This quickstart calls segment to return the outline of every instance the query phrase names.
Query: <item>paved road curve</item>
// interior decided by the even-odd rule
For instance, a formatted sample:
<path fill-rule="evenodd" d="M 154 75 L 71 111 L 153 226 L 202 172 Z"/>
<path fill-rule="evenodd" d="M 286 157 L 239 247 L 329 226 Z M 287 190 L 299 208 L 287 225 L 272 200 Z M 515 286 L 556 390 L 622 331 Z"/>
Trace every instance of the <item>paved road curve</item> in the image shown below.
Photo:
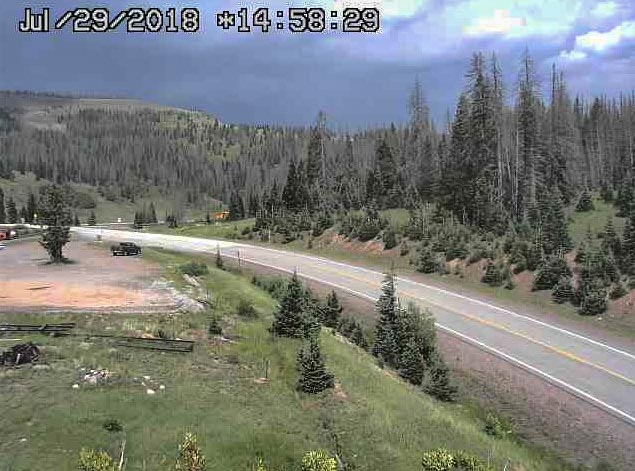
<path fill-rule="evenodd" d="M 460 337 L 539 375 L 621 418 L 635 427 L 635 352 L 617 348 L 565 329 L 455 293 L 398 277 L 397 286 L 399 298 L 415 301 L 422 306 L 430 308 L 434 314 L 439 328 Z M 289 272 L 296 270 L 300 276 L 338 288 L 371 300 L 377 299 L 383 275 L 378 272 L 316 257 L 233 242 L 157 234 L 137 233 L 103 229 L 72 228 L 76 234 L 92 238 L 101 233 L 103 240 L 132 241 L 147 246 L 158 246 L 178 251 L 215 252 L 219 247 L 223 256 L 237 257 L 239 252 L 242 260 Z"/>

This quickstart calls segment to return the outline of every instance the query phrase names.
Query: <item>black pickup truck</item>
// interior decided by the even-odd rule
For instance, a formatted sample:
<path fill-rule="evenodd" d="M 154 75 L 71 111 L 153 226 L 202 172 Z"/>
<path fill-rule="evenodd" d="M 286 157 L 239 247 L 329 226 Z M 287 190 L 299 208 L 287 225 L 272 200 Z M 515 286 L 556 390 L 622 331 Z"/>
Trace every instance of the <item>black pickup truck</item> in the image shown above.
<path fill-rule="evenodd" d="M 119 255 L 123 256 L 140 255 L 142 251 L 141 247 L 131 242 L 122 242 L 117 245 L 112 245 L 110 249 L 113 256 L 117 256 Z"/>

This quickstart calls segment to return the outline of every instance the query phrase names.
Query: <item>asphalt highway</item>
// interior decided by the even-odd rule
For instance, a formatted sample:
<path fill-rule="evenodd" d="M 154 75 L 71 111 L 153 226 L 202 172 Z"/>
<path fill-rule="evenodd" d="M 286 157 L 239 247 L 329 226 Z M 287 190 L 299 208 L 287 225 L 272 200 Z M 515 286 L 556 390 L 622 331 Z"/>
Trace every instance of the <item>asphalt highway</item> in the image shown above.
<path fill-rule="evenodd" d="M 592 404 L 605 410 L 635 427 L 635 351 L 619 348 L 570 330 L 463 295 L 403 278 L 397 278 L 398 296 L 404 301 L 412 301 L 431 310 L 436 318 L 438 328 L 480 347 L 565 389 Z M 296 270 L 299 276 L 372 300 L 378 297 L 383 274 L 375 271 L 308 255 L 234 242 L 167 235 L 129 232 L 92 228 L 72 228 L 75 234 L 94 239 L 99 233 L 104 241 L 132 241 L 144 246 L 155 246 L 177 251 L 215 253 L 218 248 L 225 257 L 240 257 L 243 261 L 290 273 Z"/>

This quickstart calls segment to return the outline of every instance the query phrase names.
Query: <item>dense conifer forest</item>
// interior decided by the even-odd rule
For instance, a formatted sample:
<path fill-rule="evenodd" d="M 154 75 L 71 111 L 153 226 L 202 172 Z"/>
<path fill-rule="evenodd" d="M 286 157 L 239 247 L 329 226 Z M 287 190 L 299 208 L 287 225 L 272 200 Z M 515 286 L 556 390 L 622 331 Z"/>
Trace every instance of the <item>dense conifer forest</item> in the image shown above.
<path fill-rule="evenodd" d="M 438 202 L 462 222 L 491 230 L 528 217 L 542 201 L 553 196 L 568 205 L 586 188 L 606 191 L 632 188 L 635 169 L 635 95 L 631 92 L 615 99 L 572 97 L 562 72 L 554 69 L 549 84 L 538 83 L 530 55 L 524 56 L 516 84 L 504 84 L 497 58 L 475 53 L 466 74 L 466 85 L 459 97 L 454 114 L 446 123 L 432 123 L 421 84 L 415 83 L 410 97 L 410 119 L 408 124 L 347 134 L 330 130 L 322 113 L 311 129 L 264 126 L 228 125 L 201 113 L 155 108 L 131 110 L 62 107 L 58 112 L 49 102 L 47 109 L 54 121 L 50 126 L 31 126 L 7 92 L 0 101 L 0 176 L 10 179 L 12 171 L 33 173 L 38 177 L 58 183 L 81 182 L 98 187 L 103 195 L 134 198 L 153 186 L 166 191 L 176 189 L 186 194 L 188 203 L 206 194 L 243 207 L 245 214 L 254 216 L 258 209 L 314 210 L 359 209 L 373 203 L 376 208 L 415 207 L 423 202 Z"/>

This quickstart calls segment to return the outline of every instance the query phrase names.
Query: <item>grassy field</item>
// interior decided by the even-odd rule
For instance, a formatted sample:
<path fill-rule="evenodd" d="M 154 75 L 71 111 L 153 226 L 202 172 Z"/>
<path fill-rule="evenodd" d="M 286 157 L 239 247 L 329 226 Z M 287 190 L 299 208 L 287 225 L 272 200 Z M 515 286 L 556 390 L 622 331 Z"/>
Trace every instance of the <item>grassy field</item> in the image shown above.
<path fill-rule="evenodd" d="M 293 470 L 304 451 L 319 448 L 335 451 L 334 436 L 338 437 L 344 459 L 356 470 L 418 470 L 422 451 L 438 447 L 468 450 L 492 461 L 499 470 L 509 461 L 508 469 L 538 470 L 565 469 L 561 463 L 507 439 L 496 440 L 483 433 L 483 425 L 464 406 L 439 403 L 376 367 L 369 355 L 325 331 L 321 336 L 328 368 L 333 371 L 340 386 L 335 391 L 311 398 L 297 393 L 294 388 L 296 380 L 295 359 L 299 341 L 285 340 L 273 341 L 267 331 L 275 301 L 240 276 L 214 269 L 199 281 L 212 293 L 225 335 L 234 341 L 224 344 L 207 338 L 208 313 L 124 315 L 120 314 L 0 315 L 0 322 L 43 322 L 75 321 L 82 332 L 136 335 L 164 330 L 182 338 L 191 338 L 198 342 L 193 354 L 173 354 L 115 347 L 108 339 L 69 337 L 20 336 L 43 346 L 41 366 L 0 371 L 0 397 L 13 398 L 0 417 L 0 469 L 10 471 L 74 470 L 79 449 L 86 447 L 107 450 L 116 456 L 122 442 L 126 441 L 127 470 L 173 470 L 179 438 L 185 430 L 196 432 L 211 470 L 251 470 L 257 456 L 263 458 L 271 470 Z M 189 259 L 185 256 L 148 250 L 143 254 L 166 266 L 166 276 L 184 288 L 177 266 Z M 83 368 L 106 368 L 112 375 L 110 382 L 95 386 L 83 383 Z M 234 313 L 240 298 L 252 302 L 260 315 L 254 320 L 239 319 Z M 264 363 L 269 362 L 269 383 L 255 381 L 264 375 Z M 103 426 L 113 422 L 123 426 L 121 431 L 110 432 Z M 3 349 L 13 343 L 2 341 Z M 149 387 L 157 394 L 146 394 Z"/>

